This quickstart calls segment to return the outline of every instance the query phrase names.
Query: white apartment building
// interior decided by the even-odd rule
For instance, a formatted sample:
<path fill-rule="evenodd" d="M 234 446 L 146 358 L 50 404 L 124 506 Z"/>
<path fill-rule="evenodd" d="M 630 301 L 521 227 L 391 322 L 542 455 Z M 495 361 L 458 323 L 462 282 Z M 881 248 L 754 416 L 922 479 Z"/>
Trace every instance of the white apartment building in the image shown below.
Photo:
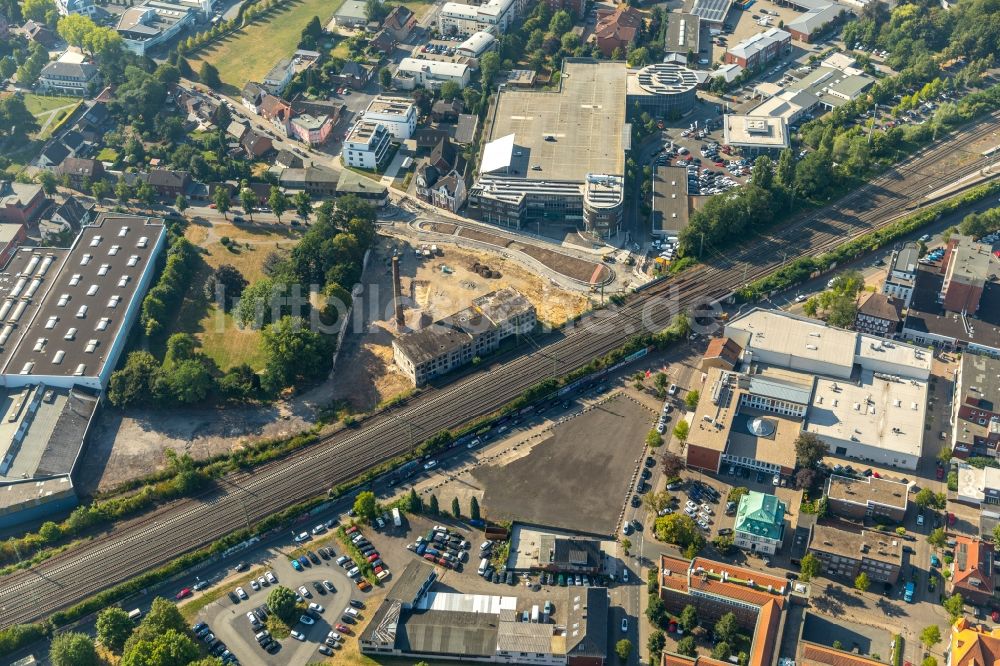
<path fill-rule="evenodd" d="M 366 169 L 376 170 L 384 163 L 389 151 L 392 136 L 383 124 L 362 120 L 353 127 L 344 143 L 342 157 L 346 165 Z"/>
<path fill-rule="evenodd" d="M 882 293 L 903 300 L 903 308 L 908 308 L 911 301 L 917 275 L 919 256 L 919 248 L 915 242 L 908 242 L 900 249 L 894 251 L 891 256 L 889 270 L 883 285 Z"/>
<path fill-rule="evenodd" d="M 463 88 L 469 84 L 471 76 L 471 69 L 466 64 L 435 61 L 407 57 L 402 59 L 397 70 L 397 78 L 402 79 L 401 84 L 403 88 L 408 87 L 404 79 L 409 79 L 411 89 L 418 85 L 426 87 L 436 87 L 447 81 L 453 81 Z"/>
<path fill-rule="evenodd" d="M 372 100 L 363 115 L 365 120 L 383 125 L 392 135 L 397 140 L 402 141 L 411 138 L 416 128 L 417 118 L 416 106 L 411 99 L 396 97 L 378 96 Z"/>
<path fill-rule="evenodd" d="M 480 5 L 463 4 L 454 2 L 445 2 L 438 15 L 439 31 L 443 34 L 451 34 L 469 36 L 477 32 L 489 32 L 499 35 L 505 33 L 515 18 L 520 14 L 524 4 L 523 0 L 490 0 Z"/>

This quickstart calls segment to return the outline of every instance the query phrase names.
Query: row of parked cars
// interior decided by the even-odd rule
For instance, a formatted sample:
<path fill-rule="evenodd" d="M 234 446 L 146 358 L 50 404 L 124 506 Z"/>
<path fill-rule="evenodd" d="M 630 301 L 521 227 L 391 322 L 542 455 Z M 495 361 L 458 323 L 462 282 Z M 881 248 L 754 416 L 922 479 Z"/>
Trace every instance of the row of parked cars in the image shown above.
<path fill-rule="evenodd" d="M 346 531 L 353 544 L 371 566 L 376 577 L 379 581 L 383 581 L 391 575 L 389 568 L 381 558 L 380 554 L 371 543 L 356 526 L 351 526 Z M 361 575 L 360 568 L 349 558 L 343 556 L 337 560 L 338 564 L 348 570 L 348 576 L 353 579 L 362 591 L 367 591 L 372 586 Z"/>
<path fill-rule="evenodd" d="M 321 547 L 317 549 L 318 553 L 311 550 L 307 550 L 305 555 L 299 556 L 290 560 L 291 566 L 297 571 L 301 572 L 313 565 L 319 565 L 322 560 L 330 560 L 336 556 L 334 549 L 329 547 Z"/>
<path fill-rule="evenodd" d="M 233 653 L 229 651 L 225 643 L 218 639 L 211 630 L 208 624 L 204 622 L 199 622 L 192 627 L 192 631 L 197 639 L 202 640 L 205 644 L 206 648 L 211 655 L 219 658 L 223 664 L 230 665 L 239 665 L 239 661 Z"/>

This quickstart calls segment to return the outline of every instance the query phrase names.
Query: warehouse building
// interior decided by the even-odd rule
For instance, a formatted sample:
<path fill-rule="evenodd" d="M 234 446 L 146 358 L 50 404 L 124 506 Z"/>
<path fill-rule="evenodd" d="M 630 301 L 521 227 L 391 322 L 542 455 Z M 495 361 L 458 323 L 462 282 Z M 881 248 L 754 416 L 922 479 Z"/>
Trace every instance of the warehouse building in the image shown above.
<path fill-rule="evenodd" d="M 487 222 L 518 229 L 528 225 L 547 228 L 573 226 L 604 236 L 616 233 L 620 226 L 624 208 L 624 175 L 625 151 L 629 149 L 630 129 L 625 122 L 626 71 L 624 63 L 566 58 L 559 90 L 554 92 L 512 90 L 504 86 L 499 90 L 491 126 L 486 129 L 487 142 L 484 148 L 476 182 L 470 192 L 469 209 L 471 215 Z"/>
<path fill-rule="evenodd" d="M 645 67 L 637 71 L 629 71 L 626 86 L 626 108 L 632 111 L 638 108 L 640 112 L 646 112 L 656 118 L 678 118 L 688 113 L 693 109 L 696 99 L 696 89 L 699 83 L 699 79 L 695 72 L 682 65 L 675 63 L 657 63 Z"/>
<path fill-rule="evenodd" d="M 700 20 L 714 26 L 719 26 L 723 24 L 733 4 L 733 0 L 695 0 L 691 13 L 699 17 Z"/>
<path fill-rule="evenodd" d="M 685 167 L 663 165 L 657 166 L 653 175 L 652 194 L 652 236 L 657 237 L 677 236 L 687 225 L 689 221 L 688 177 Z"/>
<path fill-rule="evenodd" d="M 456 55 L 472 58 L 479 58 L 490 49 L 495 48 L 496 42 L 495 36 L 487 32 L 476 32 L 463 42 L 456 48 Z"/>
<path fill-rule="evenodd" d="M 699 54 L 700 32 L 701 28 L 700 17 L 696 14 L 676 12 L 670 12 L 665 14 L 667 25 L 664 48 L 666 53 L 677 53 L 686 57 L 689 53 Z"/>
<path fill-rule="evenodd" d="M 421 386 L 431 379 L 467 364 L 496 350 L 502 341 L 513 335 L 531 333 L 536 325 L 535 307 L 523 295 L 511 288 L 505 288 L 474 299 L 471 306 L 436 322 L 421 330 L 404 334 L 393 340 L 394 362 L 416 386 Z"/>

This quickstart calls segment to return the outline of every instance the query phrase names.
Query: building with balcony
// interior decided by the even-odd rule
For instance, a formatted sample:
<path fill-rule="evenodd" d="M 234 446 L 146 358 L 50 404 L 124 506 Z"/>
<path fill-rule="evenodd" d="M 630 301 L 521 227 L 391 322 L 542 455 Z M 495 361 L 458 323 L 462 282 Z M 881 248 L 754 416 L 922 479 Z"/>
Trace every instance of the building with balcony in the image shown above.
<path fill-rule="evenodd" d="M 417 119 L 417 113 L 416 106 L 412 99 L 397 97 L 377 96 L 370 103 L 368 107 L 362 114 L 366 121 L 382 124 L 398 142 L 410 139 L 416 129 Z"/>
<path fill-rule="evenodd" d="M 362 120 L 354 125 L 344 142 L 342 152 L 342 157 L 345 163 L 349 166 L 373 170 L 377 170 L 383 167 L 388 157 L 391 143 L 391 134 L 382 124 Z"/>

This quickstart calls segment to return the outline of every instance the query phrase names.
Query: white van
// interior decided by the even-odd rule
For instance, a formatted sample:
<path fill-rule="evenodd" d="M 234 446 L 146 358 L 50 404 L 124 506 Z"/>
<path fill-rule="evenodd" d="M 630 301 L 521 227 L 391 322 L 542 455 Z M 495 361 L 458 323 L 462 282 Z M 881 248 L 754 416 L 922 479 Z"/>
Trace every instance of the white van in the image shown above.
<path fill-rule="evenodd" d="M 489 558 L 482 558 L 481 562 L 478 569 L 478 573 L 481 577 L 484 574 L 489 565 Z"/>

